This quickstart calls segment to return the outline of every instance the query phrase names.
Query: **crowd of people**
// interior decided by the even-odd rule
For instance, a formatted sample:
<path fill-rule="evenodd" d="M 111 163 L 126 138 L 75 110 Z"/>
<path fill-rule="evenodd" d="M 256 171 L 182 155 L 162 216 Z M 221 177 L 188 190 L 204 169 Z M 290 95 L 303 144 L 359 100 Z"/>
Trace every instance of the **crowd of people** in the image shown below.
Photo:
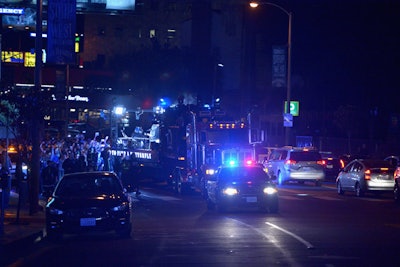
<path fill-rule="evenodd" d="M 129 190 L 140 194 L 138 187 L 138 177 L 140 170 L 138 163 L 131 158 L 127 157 L 111 157 L 111 143 L 108 137 L 102 137 L 97 132 L 93 138 L 87 138 L 82 134 L 77 134 L 74 138 L 62 139 L 58 139 L 53 137 L 49 137 L 43 140 L 40 145 L 40 190 L 41 194 L 47 194 L 51 193 L 59 179 L 65 174 L 76 172 L 95 171 L 112 171 L 116 172 L 124 186 Z M 29 166 L 29 156 L 22 156 L 26 159 L 24 160 Z"/>

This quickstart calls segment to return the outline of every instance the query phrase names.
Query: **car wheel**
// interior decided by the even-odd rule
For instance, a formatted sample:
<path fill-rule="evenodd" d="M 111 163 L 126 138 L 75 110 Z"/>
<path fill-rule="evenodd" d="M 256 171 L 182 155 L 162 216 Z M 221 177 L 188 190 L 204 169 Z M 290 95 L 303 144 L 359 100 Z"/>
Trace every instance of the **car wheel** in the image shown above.
<path fill-rule="evenodd" d="M 48 239 L 52 241 L 58 241 L 62 239 L 62 233 L 59 231 L 54 230 L 46 229 L 46 234 Z"/>
<path fill-rule="evenodd" d="M 117 231 L 117 234 L 122 238 L 131 238 L 131 225 L 130 225 L 126 227 L 124 227 L 124 228 Z"/>
<path fill-rule="evenodd" d="M 320 187 L 321 185 L 321 181 L 317 180 L 315 182 L 315 186 Z"/>
<path fill-rule="evenodd" d="M 358 182 L 355 186 L 355 192 L 357 197 L 362 197 L 364 194 L 363 190 L 362 190 L 360 185 Z"/>
<path fill-rule="evenodd" d="M 284 181 L 283 180 L 283 176 L 282 172 L 279 172 L 278 175 L 278 183 L 279 185 L 283 185 Z"/>
<path fill-rule="evenodd" d="M 344 194 L 344 190 L 343 189 L 340 181 L 338 181 L 337 184 L 337 192 L 339 195 L 343 195 Z"/>
<path fill-rule="evenodd" d="M 215 210 L 215 204 L 209 199 L 207 199 L 207 209 L 210 210 Z"/>
<path fill-rule="evenodd" d="M 279 212 L 279 201 L 277 200 L 273 200 L 275 201 L 270 201 L 272 202 L 268 204 L 268 212 L 271 213 L 275 214 Z"/>
<path fill-rule="evenodd" d="M 221 204 L 217 204 L 216 206 L 217 210 L 219 213 L 223 213 L 227 211 L 227 209 L 225 205 Z"/>
<path fill-rule="evenodd" d="M 189 188 L 188 188 L 187 184 L 184 184 L 180 182 L 177 185 L 177 192 L 179 195 L 183 195 L 188 193 L 189 192 Z"/>
<path fill-rule="evenodd" d="M 394 188 L 394 201 L 398 204 L 400 204 L 400 189 L 398 184 L 396 181 Z"/>

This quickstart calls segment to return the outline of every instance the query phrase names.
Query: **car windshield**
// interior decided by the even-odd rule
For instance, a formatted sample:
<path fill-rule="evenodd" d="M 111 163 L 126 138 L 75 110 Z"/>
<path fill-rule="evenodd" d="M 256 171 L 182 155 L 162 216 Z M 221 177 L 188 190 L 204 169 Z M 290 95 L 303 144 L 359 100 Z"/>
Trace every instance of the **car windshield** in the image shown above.
<path fill-rule="evenodd" d="M 91 196 L 106 195 L 115 193 L 119 193 L 123 191 L 122 187 L 116 177 L 108 175 L 100 176 L 93 176 L 77 175 L 73 175 L 75 176 L 64 177 L 60 182 L 54 195 L 65 197 L 74 197 Z"/>
<path fill-rule="evenodd" d="M 296 161 L 317 161 L 321 160 L 321 156 L 318 152 L 302 151 L 293 151 L 292 153 L 291 151 L 290 159 Z"/>
<path fill-rule="evenodd" d="M 268 175 L 260 168 L 238 167 L 234 168 L 225 168 L 221 169 L 219 178 L 225 181 L 239 180 L 237 179 L 244 180 L 250 180 L 248 179 L 259 181 L 265 181 L 268 179 Z"/>

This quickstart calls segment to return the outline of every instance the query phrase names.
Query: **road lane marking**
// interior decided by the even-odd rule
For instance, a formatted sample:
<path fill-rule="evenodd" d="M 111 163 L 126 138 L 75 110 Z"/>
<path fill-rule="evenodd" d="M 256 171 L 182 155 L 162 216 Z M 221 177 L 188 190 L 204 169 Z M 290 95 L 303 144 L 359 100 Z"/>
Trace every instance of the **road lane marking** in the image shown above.
<path fill-rule="evenodd" d="M 284 256 L 289 262 L 290 265 L 288 266 L 296 267 L 300 267 L 301 265 L 294 261 L 293 258 L 288 250 L 283 248 L 280 245 L 279 247 L 279 242 L 273 237 L 269 236 L 260 230 L 248 224 L 238 220 L 231 218 L 227 218 L 250 229 L 254 231 L 268 240 L 276 247 L 279 249 Z"/>
<path fill-rule="evenodd" d="M 305 240 L 299 236 L 287 230 L 269 222 L 266 222 L 266 224 L 278 230 L 291 236 L 303 244 L 308 248 L 306 249 L 314 249 L 315 247 L 309 242 Z"/>

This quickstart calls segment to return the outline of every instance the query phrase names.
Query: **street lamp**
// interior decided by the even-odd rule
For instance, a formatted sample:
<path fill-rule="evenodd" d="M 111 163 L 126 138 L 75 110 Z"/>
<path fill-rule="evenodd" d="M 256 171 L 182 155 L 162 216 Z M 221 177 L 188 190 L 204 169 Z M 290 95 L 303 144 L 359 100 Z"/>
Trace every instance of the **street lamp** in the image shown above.
<path fill-rule="evenodd" d="M 292 117 L 290 113 L 291 88 L 291 54 L 292 20 L 292 12 L 290 12 L 281 6 L 274 3 L 267 2 L 263 2 L 251 1 L 249 4 L 251 8 L 256 8 L 260 5 L 269 5 L 277 8 L 284 12 L 288 17 L 288 32 L 287 43 L 288 49 L 287 54 L 288 52 L 287 59 L 287 79 L 286 84 L 287 88 L 286 97 L 286 113 L 284 116 L 284 120 L 288 118 L 291 119 Z M 290 127 L 292 127 L 292 125 L 286 125 L 285 134 L 285 145 L 289 145 L 289 135 Z"/>

